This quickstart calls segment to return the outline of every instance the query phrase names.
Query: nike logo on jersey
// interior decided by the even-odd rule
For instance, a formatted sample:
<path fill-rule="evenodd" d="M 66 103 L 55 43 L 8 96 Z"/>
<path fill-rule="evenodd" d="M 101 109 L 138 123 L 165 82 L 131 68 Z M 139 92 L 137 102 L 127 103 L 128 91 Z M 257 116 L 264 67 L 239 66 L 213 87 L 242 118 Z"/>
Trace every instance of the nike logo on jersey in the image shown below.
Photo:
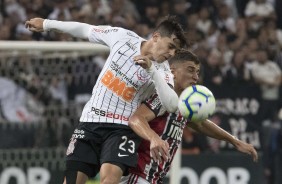
<path fill-rule="evenodd" d="M 127 57 L 125 54 L 120 51 L 118 51 L 118 55 L 119 54 L 123 56 Z"/>
<path fill-rule="evenodd" d="M 121 157 L 129 156 L 130 155 L 118 153 L 118 156 Z"/>

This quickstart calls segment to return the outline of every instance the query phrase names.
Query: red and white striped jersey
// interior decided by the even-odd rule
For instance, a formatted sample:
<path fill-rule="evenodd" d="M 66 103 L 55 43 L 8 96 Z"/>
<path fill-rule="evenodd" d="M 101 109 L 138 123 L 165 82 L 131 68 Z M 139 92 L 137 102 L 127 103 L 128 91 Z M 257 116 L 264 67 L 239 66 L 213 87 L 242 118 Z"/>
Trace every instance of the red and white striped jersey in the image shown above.
<path fill-rule="evenodd" d="M 169 149 L 170 157 L 167 162 L 158 163 L 153 160 L 150 155 L 150 142 L 145 140 L 142 141 L 138 149 L 138 162 L 137 167 L 130 169 L 130 173 L 140 176 L 151 184 L 158 184 L 163 183 L 163 179 L 169 170 L 173 159 L 176 152 L 182 140 L 183 130 L 187 126 L 188 121 L 182 117 L 178 111 L 175 113 L 166 113 L 162 116 L 158 117 L 148 123 L 150 126 L 162 139 L 167 141 L 169 145 Z M 143 104 L 147 105 L 156 115 L 158 115 L 162 107 L 157 95 L 155 94 Z"/>
<path fill-rule="evenodd" d="M 155 86 L 148 73 L 142 67 L 135 64 L 133 57 L 141 54 L 141 43 L 145 40 L 133 32 L 119 27 L 103 26 L 93 26 L 89 33 L 89 41 L 91 42 L 103 44 L 110 47 L 110 53 L 104 66 L 93 89 L 91 99 L 86 103 L 79 121 L 84 122 L 114 123 L 128 125 L 129 118 L 141 103 L 155 92 Z M 153 62 L 157 69 L 169 84 L 173 85 L 173 77 L 170 70 L 168 62 L 167 61 L 160 64 Z"/>

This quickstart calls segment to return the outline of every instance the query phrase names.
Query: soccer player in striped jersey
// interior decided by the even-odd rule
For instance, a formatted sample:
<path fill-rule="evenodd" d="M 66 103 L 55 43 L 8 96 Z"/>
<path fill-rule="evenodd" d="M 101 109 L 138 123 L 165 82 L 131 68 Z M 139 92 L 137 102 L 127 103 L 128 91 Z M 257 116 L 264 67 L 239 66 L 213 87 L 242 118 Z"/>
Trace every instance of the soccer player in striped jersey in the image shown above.
<path fill-rule="evenodd" d="M 134 114 L 130 117 L 129 125 L 138 135 L 144 139 L 141 143 L 138 149 L 138 163 L 136 168 L 130 168 L 130 174 L 122 178 L 120 184 L 159 184 L 163 183 L 163 179 L 169 170 L 174 156 L 181 142 L 184 128 L 188 126 L 203 134 L 220 140 L 224 140 L 234 145 L 238 151 L 252 155 L 254 161 L 256 161 L 258 157 L 256 151 L 252 145 L 239 140 L 209 120 L 205 120 L 202 122 L 190 122 L 186 120 L 180 115 L 179 111 L 172 113 L 165 112 L 156 93 L 154 95 L 142 104 Z M 182 50 L 169 60 L 172 72 L 174 75 L 174 89 L 179 96 L 185 88 L 191 85 L 196 84 L 199 78 L 200 62 L 194 54 L 186 50 Z M 161 150 L 151 149 L 156 147 L 157 144 L 163 144 L 163 140 L 169 143 L 169 158 L 163 158 L 168 155 L 164 155 Z M 164 113 L 163 117 L 159 115 Z"/>
<path fill-rule="evenodd" d="M 178 96 L 171 87 L 174 83 L 167 59 L 174 55 L 176 50 L 186 45 L 186 40 L 182 29 L 174 17 L 168 17 L 157 26 L 150 39 L 146 40 L 140 37 L 134 32 L 119 27 L 103 26 L 95 26 L 83 23 L 51 20 L 39 18 L 34 18 L 26 22 L 26 26 L 29 30 L 37 32 L 52 31 L 52 30 L 67 33 L 75 37 L 86 39 L 94 43 L 99 43 L 110 47 L 110 53 L 104 66 L 93 89 L 91 97 L 85 106 L 82 113 L 79 124 L 72 135 L 67 152 L 66 170 L 64 183 L 72 183 L 81 184 L 85 183 L 88 177 L 94 177 L 100 170 L 100 179 L 102 184 L 107 183 L 118 183 L 120 179 L 127 167 L 131 167 L 137 165 L 137 155 L 136 151 L 137 147 L 140 142 L 140 138 L 128 126 L 129 118 L 143 101 L 150 97 L 156 90 L 160 98 L 161 102 L 167 111 L 172 112 L 177 111 L 177 106 Z M 160 147 L 164 154 L 168 154 L 168 145 L 163 143 Z"/>

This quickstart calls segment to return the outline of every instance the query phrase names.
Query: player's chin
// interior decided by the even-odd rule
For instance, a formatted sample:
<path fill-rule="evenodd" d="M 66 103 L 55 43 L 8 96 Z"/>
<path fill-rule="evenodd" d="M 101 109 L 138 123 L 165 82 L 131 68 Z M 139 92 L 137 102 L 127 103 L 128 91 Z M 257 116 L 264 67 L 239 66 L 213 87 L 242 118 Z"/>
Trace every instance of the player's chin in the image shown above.
<path fill-rule="evenodd" d="M 167 58 L 163 56 L 158 57 L 155 61 L 158 63 L 161 63 L 167 60 Z"/>
<path fill-rule="evenodd" d="M 187 83 L 187 84 L 185 88 L 191 86 L 196 85 L 196 83 L 194 82 L 191 82 Z"/>

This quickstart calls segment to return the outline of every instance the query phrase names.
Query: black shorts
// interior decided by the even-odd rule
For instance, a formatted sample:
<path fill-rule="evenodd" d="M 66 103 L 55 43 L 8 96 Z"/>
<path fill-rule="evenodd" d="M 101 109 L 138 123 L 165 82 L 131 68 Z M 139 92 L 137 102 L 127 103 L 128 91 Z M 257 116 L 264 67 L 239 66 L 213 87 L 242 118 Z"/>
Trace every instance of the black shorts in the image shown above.
<path fill-rule="evenodd" d="M 77 161 L 86 163 L 90 165 L 94 165 L 96 166 L 95 170 L 99 170 L 101 165 L 104 163 L 113 163 L 119 166 L 123 165 L 127 167 L 136 167 L 138 157 L 137 153 L 137 149 L 141 141 L 139 136 L 133 132 L 131 128 L 125 125 L 114 124 L 110 123 L 98 123 L 80 122 L 76 129 L 75 129 L 69 144 L 66 154 L 66 160 Z"/>

